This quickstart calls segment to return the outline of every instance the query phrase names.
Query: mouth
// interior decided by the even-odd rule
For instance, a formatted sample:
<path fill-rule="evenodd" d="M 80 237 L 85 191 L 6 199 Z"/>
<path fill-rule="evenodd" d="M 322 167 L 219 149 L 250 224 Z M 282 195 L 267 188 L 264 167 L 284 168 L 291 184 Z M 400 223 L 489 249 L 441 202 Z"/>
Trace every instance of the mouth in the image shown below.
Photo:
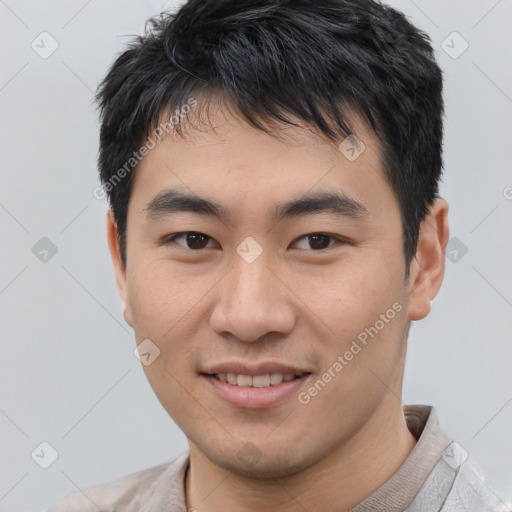
<path fill-rule="evenodd" d="M 200 373 L 200 377 L 206 385 L 206 392 L 237 409 L 263 409 L 277 406 L 298 394 L 301 387 L 305 386 L 312 373 L 306 372 L 299 374 L 284 374 L 274 373 L 252 376 L 243 374 L 225 373 Z"/>
<path fill-rule="evenodd" d="M 285 382 L 289 382 L 310 374 L 309 372 L 298 374 L 292 374 L 274 373 L 263 375 L 259 375 L 253 376 L 241 374 L 225 373 L 203 374 L 215 379 L 217 381 L 229 384 L 233 386 L 246 387 L 263 388 L 273 386 L 277 386 Z"/>

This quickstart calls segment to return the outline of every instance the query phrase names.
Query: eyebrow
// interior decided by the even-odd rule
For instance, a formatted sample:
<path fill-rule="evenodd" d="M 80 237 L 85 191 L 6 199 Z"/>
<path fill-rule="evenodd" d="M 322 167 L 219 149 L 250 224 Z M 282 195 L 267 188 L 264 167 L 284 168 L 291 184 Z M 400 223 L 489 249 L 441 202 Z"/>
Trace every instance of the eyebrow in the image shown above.
<path fill-rule="evenodd" d="M 329 213 L 336 216 L 360 220 L 368 215 L 368 210 L 363 204 L 342 192 L 318 192 L 295 199 L 275 207 L 271 217 L 275 223 L 287 218 L 301 217 L 319 213 Z M 147 205 L 143 210 L 149 220 L 157 220 L 170 215 L 182 212 L 190 212 L 201 215 L 215 217 L 224 222 L 229 222 L 231 212 L 226 207 L 208 199 L 184 193 L 174 189 L 165 189 L 158 193 Z"/>

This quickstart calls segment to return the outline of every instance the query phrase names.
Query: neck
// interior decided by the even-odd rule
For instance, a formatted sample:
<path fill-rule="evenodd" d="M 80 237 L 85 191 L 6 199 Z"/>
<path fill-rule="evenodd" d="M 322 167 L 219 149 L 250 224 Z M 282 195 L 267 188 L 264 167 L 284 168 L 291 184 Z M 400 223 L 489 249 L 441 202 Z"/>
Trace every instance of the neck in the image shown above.
<path fill-rule="evenodd" d="M 317 509 L 320 495 L 323 509 L 345 511 L 354 507 L 388 480 L 404 462 L 416 444 L 416 440 L 408 429 L 400 403 L 390 392 L 387 403 L 383 402 L 363 428 L 347 442 L 340 446 L 327 457 L 320 460 L 305 470 L 287 477 L 273 480 L 259 480 L 236 474 L 219 467 L 206 457 L 196 445 L 190 442 L 190 465 L 185 481 L 187 509 L 194 508 L 201 512 L 218 512 L 229 510 L 259 511 L 264 507 L 281 512 L 292 512 Z"/>

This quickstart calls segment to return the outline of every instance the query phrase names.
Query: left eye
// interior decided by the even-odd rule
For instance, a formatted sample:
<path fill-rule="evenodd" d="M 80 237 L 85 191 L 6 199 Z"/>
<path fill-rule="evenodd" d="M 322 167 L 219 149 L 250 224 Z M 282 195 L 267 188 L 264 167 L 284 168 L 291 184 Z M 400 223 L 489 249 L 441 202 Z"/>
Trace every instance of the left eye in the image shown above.
<path fill-rule="evenodd" d="M 330 235 L 319 233 L 314 233 L 312 234 L 305 235 L 296 240 L 307 239 L 306 244 L 311 244 L 311 248 L 317 250 L 321 250 L 326 249 L 332 247 L 336 243 L 343 243 L 343 241 L 337 238 Z M 333 245 L 329 243 L 330 240 L 334 241 Z M 305 248 L 308 249 L 308 247 Z"/>
<path fill-rule="evenodd" d="M 164 243 L 167 245 L 179 239 L 185 239 L 185 245 L 178 243 L 178 244 L 188 249 L 199 250 L 206 248 L 208 240 L 213 240 L 209 236 L 199 232 L 183 232 L 174 235 L 166 239 Z M 344 241 L 334 236 L 320 233 L 311 233 L 298 238 L 297 241 L 307 239 L 306 244 L 310 244 L 310 247 L 306 247 L 305 249 L 311 248 L 316 251 L 329 248 L 336 244 L 343 244 Z"/>

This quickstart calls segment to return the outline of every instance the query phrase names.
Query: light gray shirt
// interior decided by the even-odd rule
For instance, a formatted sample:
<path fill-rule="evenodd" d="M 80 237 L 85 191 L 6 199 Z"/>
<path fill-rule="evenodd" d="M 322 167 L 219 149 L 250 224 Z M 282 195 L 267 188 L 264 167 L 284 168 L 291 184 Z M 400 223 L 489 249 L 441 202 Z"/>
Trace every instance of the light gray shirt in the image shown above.
<path fill-rule="evenodd" d="M 417 440 L 415 447 L 395 474 L 369 496 L 348 512 L 512 512 L 512 507 L 499 498 L 486 484 L 477 466 L 469 460 L 468 455 L 462 446 L 452 440 L 440 429 L 436 411 L 432 406 L 418 405 L 404 405 L 404 414 L 409 429 Z M 91 486 L 75 492 L 52 507 L 47 512 L 180 512 L 187 512 L 185 496 L 185 475 L 189 465 L 189 452 L 187 451 L 171 462 L 145 469 L 128 475 L 107 484 Z"/>

